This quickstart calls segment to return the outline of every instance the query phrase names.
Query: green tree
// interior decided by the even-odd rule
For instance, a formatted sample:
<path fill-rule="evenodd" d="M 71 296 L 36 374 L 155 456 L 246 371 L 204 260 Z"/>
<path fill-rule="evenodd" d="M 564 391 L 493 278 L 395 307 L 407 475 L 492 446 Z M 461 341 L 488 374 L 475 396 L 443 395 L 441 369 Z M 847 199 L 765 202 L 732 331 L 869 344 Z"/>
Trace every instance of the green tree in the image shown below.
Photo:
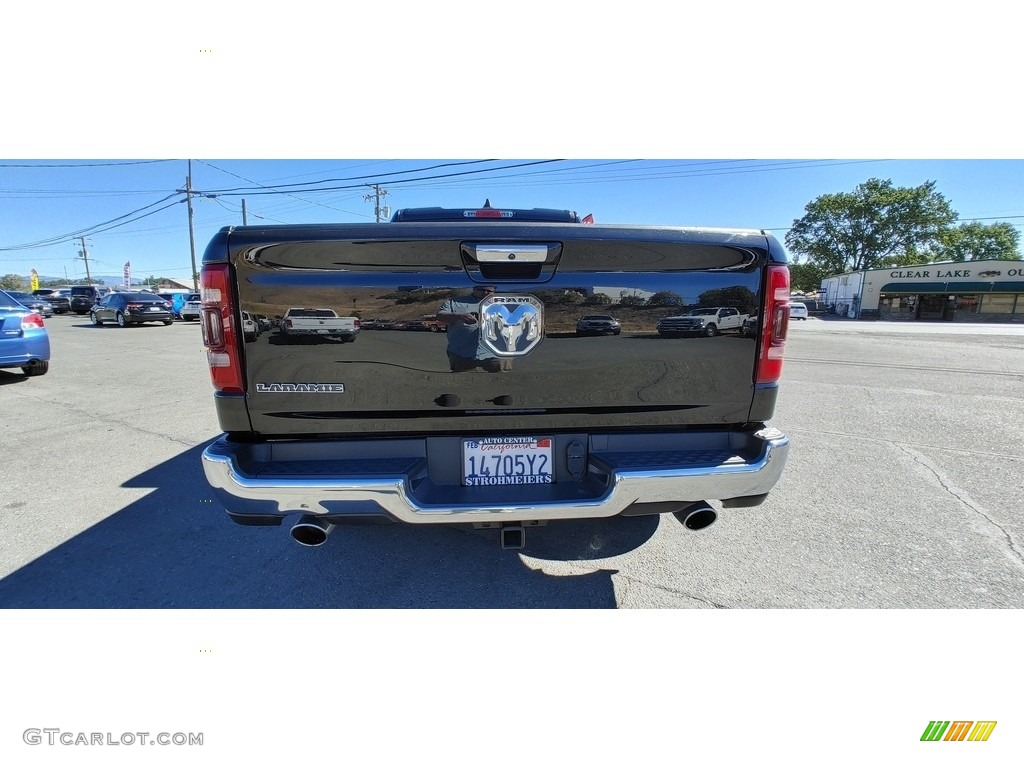
<path fill-rule="evenodd" d="M 947 230 L 943 233 L 933 253 L 937 260 L 958 262 L 989 259 L 1018 260 L 1022 258 L 1018 250 L 1019 232 L 1012 224 L 1005 222 L 986 224 L 970 222 Z"/>
<path fill-rule="evenodd" d="M 0 277 L 0 289 L 17 290 L 25 290 L 25 283 L 22 277 L 16 274 L 10 273 Z"/>
<path fill-rule="evenodd" d="M 789 265 L 791 291 L 816 291 L 820 288 L 822 280 L 830 276 L 826 269 L 818 264 L 809 262 Z"/>
<path fill-rule="evenodd" d="M 793 227 L 786 235 L 786 245 L 792 253 L 804 255 L 831 274 L 926 261 L 925 254 L 934 250 L 943 234 L 958 216 L 943 195 L 935 191 L 935 182 L 928 181 L 916 187 L 894 187 L 891 180 L 870 179 L 851 192 L 822 195 L 807 205 L 803 217 L 794 221 Z"/>
<path fill-rule="evenodd" d="M 698 307 L 734 307 L 745 313 L 751 313 L 756 312 L 758 304 L 756 295 L 750 290 L 744 287 L 735 286 L 727 288 L 706 290 L 698 296 Z"/>
<path fill-rule="evenodd" d="M 585 299 L 584 304 L 587 305 L 608 305 L 612 303 L 611 297 L 603 293 L 595 293 Z"/>
<path fill-rule="evenodd" d="M 658 291 L 648 298 L 648 306 L 652 306 L 677 307 L 683 304 L 682 297 L 677 293 L 670 291 Z"/>
<path fill-rule="evenodd" d="M 625 307 L 639 307 L 647 305 L 647 300 L 643 297 L 637 294 L 632 294 L 623 292 L 620 298 L 619 305 Z"/>
<path fill-rule="evenodd" d="M 558 290 L 541 291 L 534 294 L 546 305 L 578 305 L 584 303 L 585 299 L 583 293 L 572 289 L 560 289 Z"/>

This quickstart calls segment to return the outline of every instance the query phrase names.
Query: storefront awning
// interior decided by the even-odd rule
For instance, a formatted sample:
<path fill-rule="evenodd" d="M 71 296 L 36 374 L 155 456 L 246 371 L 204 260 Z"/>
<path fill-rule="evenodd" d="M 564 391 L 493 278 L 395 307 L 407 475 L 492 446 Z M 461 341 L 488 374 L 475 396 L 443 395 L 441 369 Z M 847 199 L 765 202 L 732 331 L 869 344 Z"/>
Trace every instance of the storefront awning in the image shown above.
<path fill-rule="evenodd" d="M 1024 281 L 986 282 L 947 282 L 889 283 L 882 286 L 879 293 L 920 294 L 940 294 L 957 295 L 983 293 L 1024 293 Z"/>

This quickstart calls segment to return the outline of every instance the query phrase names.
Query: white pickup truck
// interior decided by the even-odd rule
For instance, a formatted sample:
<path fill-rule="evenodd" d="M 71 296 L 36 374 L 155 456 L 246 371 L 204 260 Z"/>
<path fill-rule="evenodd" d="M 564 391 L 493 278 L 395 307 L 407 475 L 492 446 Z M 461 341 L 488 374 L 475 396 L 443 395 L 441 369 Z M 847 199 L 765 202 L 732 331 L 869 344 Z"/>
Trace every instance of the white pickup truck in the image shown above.
<path fill-rule="evenodd" d="M 326 308 L 304 308 L 294 307 L 288 309 L 283 316 L 279 326 L 282 333 L 291 336 L 336 338 L 342 341 L 354 341 L 360 330 L 360 320 L 353 316 L 339 316 L 334 310 Z"/>
<path fill-rule="evenodd" d="M 658 334 L 664 337 L 688 335 L 700 335 L 713 337 L 726 330 L 742 332 L 744 321 L 749 317 L 749 313 L 743 313 L 735 307 L 710 307 L 693 309 L 681 315 L 667 317 L 660 320 L 657 325 Z"/>

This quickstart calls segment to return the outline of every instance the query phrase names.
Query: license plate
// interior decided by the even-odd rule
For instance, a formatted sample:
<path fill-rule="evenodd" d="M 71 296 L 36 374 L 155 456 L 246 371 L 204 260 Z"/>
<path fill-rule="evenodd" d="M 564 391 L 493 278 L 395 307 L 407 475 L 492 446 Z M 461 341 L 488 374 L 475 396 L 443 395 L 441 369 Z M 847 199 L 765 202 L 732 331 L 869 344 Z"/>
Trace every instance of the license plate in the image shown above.
<path fill-rule="evenodd" d="M 548 437 L 490 437 L 463 440 L 463 485 L 476 486 L 535 484 L 549 484 L 553 482 L 552 439 Z"/>
<path fill-rule="evenodd" d="M 150 312 L 158 312 L 163 311 L 161 308 L 157 307 L 149 307 L 148 310 Z"/>

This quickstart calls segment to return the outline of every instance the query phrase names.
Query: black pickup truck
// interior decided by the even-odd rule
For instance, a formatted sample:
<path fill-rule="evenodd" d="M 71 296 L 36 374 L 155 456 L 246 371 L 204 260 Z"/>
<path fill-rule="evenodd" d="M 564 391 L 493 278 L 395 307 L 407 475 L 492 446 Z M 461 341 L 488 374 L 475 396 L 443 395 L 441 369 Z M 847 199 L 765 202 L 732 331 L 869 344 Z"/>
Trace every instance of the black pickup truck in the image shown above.
<path fill-rule="evenodd" d="M 277 525 L 290 518 L 294 540 L 311 547 L 323 543 L 336 524 L 373 518 L 416 524 L 463 524 L 498 530 L 503 548 L 522 548 L 526 529 L 551 520 L 672 513 L 690 529 L 703 528 L 716 520 L 715 500 L 723 509 L 760 505 L 780 477 L 788 452 L 789 439 L 767 423 L 774 412 L 788 323 L 789 277 L 786 254 L 778 241 L 766 231 L 595 225 L 568 210 L 499 210 L 487 204 L 479 209 L 401 209 L 390 222 L 224 228 L 212 240 L 203 255 L 201 321 L 222 435 L 201 456 L 206 477 L 233 520 L 245 525 Z M 446 332 L 429 334 L 366 330 L 356 345 L 271 331 L 249 341 L 243 337 L 242 312 L 278 318 L 294 306 L 328 307 L 343 315 L 386 320 L 393 331 L 432 312 Z M 641 301 L 667 291 L 681 298 L 672 308 L 729 305 L 759 319 L 756 335 L 669 339 L 659 337 L 656 322 L 670 312 Z M 582 308 L 622 319 L 620 335 L 581 338 L 572 333 Z M 628 311 L 614 299 L 629 296 Z"/>

